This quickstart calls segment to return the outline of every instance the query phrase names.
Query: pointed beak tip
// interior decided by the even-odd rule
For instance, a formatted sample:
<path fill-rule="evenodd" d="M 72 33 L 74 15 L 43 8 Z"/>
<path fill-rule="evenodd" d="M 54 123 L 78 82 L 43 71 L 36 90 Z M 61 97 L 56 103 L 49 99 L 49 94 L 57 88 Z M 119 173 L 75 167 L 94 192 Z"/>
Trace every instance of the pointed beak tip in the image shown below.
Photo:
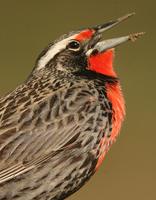
<path fill-rule="evenodd" d="M 130 13 L 118 18 L 118 19 L 110 21 L 106 23 L 99 25 L 98 25 L 92 28 L 95 30 L 95 31 L 99 33 L 99 34 L 104 32 L 104 31 L 108 30 L 117 25 L 126 20 L 132 16 L 136 15 L 135 14 L 135 12 L 131 12 L 133 13 Z"/>
<path fill-rule="evenodd" d="M 146 33 L 144 32 L 136 32 L 138 33 L 133 33 L 128 35 L 116 38 L 106 40 L 96 43 L 96 44 L 93 49 L 94 50 L 100 52 L 98 53 L 103 52 L 109 49 L 115 48 L 117 46 L 128 41 L 132 41 L 133 42 L 135 41 L 143 35 Z M 123 21 L 129 18 L 130 17 L 135 15 L 135 12 L 131 12 L 133 13 L 130 13 L 121 17 L 114 21 L 111 21 L 102 25 L 96 26 L 94 30 L 98 33 L 96 36 L 99 35 L 101 35 L 101 33 L 117 25 Z M 90 50 L 89 52 L 91 53 L 94 51 Z"/>
<path fill-rule="evenodd" d="M 99 51 L 97 52 L 103 52 L 110 49 L 114 48 L 120 45 L 121 44 L 126 42 L 129 41 L 135 42 L 138 38 L 145 34 L 145 32 L 139 32 L 137 33 L 133 33 L 129 35 L 116 38 L 105 40 L 97 43 L 94 48 L 97 50 Z"/>
<path fill-rule="evenodd" d="M 119 23 L 126 20 L 131 17 L 135 15 L 137 13 L 133 12 L 131 13 L 129 13 L 123 16 L 118 18 L 117 21 Z"/>

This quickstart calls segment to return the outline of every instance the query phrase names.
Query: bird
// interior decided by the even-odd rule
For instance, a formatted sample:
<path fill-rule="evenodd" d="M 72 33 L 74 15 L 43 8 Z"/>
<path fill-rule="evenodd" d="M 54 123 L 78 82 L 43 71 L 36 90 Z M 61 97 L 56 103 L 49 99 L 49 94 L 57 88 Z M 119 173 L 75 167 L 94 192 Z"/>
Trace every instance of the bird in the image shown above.
<path fill-rule="evenodd" d="M 64 35 L 50 44 L 40 53 L 30 74 L 25 81 L 10 92 L 0 98 L 0 200 L 63 200 L 80 189 L 95 173 L 101 165 L 107 152 L 115 141 L 119 133 L 125 114 L 125 103 L 121 88 L 120 81 L 113 67 L 114 53 L 116 46 L 128 41 L 135 41 L 144 32 L 130 34 L 126 36 L 103 40 L 102 41 L 103 33 L 135 14 L 131 13 L 112 21 L 92 27 L 77 30 Z"/>

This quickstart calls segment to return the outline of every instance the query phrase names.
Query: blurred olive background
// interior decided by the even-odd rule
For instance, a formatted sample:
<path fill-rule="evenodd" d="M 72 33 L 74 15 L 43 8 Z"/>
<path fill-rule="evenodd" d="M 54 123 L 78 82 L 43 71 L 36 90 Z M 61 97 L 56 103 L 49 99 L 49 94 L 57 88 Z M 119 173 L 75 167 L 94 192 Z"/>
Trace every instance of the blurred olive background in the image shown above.
<path fill-rule="evenodd" d="M 28 1 L 24 0 L 4 1 L 0 0 L 0 96 L 14 88 L 26 78 L 32 69 L 37 56 L 44 47 L 59 36 L 71 30 L 75 30 L 80 28 L 105 22 L 109 20 L 114 19 L 127 13 L 135 11 L 137 15 L 113 29 L 108 31 L 104 34 L 104 38 L 108 38 L 125 35 L 132 32 L 143 31 L 148 33 L 135 43 L 128 43 L 118 47 L 116 54 L 115 65 L 122 83 L 123 91 L 126 99 L 127 115 L 120 136 L 107 155 L 103 165 L 93 178 L 78 192 L 68 198 L 71 200 L 89 199 L 91 200 L 100 199 L 115 200 L 156 200 L 156 105 L 156 51 L 155 47 L 156 43 L 156 9 L 156 1 L 152 0 L 145 1 L 139 0 L 98 0 L 94 1 L 90 0 L 81 0 L 77 1 L 71 0 L 62 1 L 54 0 L 38 0 Z"/>

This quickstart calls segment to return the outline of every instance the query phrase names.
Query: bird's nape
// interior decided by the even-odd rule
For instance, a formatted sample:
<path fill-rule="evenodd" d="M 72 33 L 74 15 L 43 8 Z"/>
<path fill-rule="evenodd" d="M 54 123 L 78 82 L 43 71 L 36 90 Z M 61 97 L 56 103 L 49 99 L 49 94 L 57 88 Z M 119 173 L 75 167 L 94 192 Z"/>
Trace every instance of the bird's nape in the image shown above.
<path fill-rule="evenodd" d="M 71 73 L 76 73 L 82 71 L 86 69 L 92 70 L 98 73 L 102 72 L 102 74 L 107 75 L 115 76 L 115 72 L 113 72 L 112 64 L 113 62 L 113 51 L 111 49 L 127 41 L 134 41 L 143 34 L 143 32 L 139 33 L 131 34 L 127 36 L 120 37 L 101 41 L 102 39 L 102 33 L 116 26 L 130 17 L 134 15 L 134 13 L 131 13 L 112 21 L 99 25 L 90 28 L 86 28 L 81 30 L 72 32 L 57 40 L 46 48 L 40 55 L 36 63 L 34 71 L 36 72 L 41 70 L 45 71 L 44 68 L 49 68 L 53 71 L 58 71 L 59 74 L 63 72 L 68 74 Z M 94 67 L 100 65 L 99 59 L 102 63 L 101 66 L 103 67 L 100 71 L 98 67 Z M 64 61 L 69 66 L 64 68 Z M 98 65 L 95 63 L 98 59 Z M 110 68 L 110 73 L 109 71 Z"/>
<path fill-rule="evenodd" d="M 37 60 L 35 68 L 27 80 L 10 93 L 0 99 L 0 200 L 62 200 L 78 190 L 86 183 L 100 166 L 106 154 L 118 136 L 125 114 L 125 104 L 119 80 L 113 69 L 113 48 L 120 44 L 130 40 L 134 40 L 143 33 L 140 33 L 118 38 L 102 41 L 101 40 L 103 32 L 117 25 L 134 14 L 128 14 L 116 20 L 100 25 L 74 32 L 62 37 L 51 44 L 41 53 Z"/>

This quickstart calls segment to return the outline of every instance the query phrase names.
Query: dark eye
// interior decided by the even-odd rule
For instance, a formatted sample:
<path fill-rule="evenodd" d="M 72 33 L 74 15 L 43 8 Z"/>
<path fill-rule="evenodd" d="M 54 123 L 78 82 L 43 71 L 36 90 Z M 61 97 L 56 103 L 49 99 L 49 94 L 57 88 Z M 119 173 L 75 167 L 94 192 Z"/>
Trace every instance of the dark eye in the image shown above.
<path fill-rule="evenodd" d="M 68 48 L 72 50 L 77 51 L 79 50 L 81 45 L 80 44 L 78 41 L 72 41 L 68 44 Z"/>

